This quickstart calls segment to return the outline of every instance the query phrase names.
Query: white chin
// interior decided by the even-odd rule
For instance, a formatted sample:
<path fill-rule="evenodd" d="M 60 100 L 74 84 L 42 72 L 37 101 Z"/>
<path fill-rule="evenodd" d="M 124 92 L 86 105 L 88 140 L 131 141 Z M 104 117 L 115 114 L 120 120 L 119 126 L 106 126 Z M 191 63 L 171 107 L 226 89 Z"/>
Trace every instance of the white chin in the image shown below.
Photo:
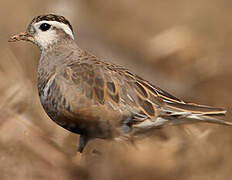
<path fill-rule="evenodd" d="M 47 32 L 40 32 L 39 34 L 35 35 L 35 43 L 39 46 L 44 49 L 51 45 L 52 44 L 56 43 L 58 39 L 58 36 L 55 31 L 49 31 Z"/>

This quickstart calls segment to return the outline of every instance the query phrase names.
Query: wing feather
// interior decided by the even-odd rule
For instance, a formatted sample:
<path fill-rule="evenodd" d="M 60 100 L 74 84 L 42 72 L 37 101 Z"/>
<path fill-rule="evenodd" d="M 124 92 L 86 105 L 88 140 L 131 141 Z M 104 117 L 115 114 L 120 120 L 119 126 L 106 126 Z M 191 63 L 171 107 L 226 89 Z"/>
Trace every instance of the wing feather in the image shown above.
<path fill-rule="evenodd" d="M 194 118 L 198 117 L 201 121 L 203 116 L 224 115 L 225 111 L 224 109 L 186 103 L 165 91 L 153 85 L 152 84 L 122 67 L 99 60 L 96 56 L 88 56 L 88 58 L 84 57 L 80 57 L 79 61 L 72 62 L 69 66 L 71 70 L 71 76 L 72 82 L 78 87 L 83 87 L 83 94 L 95 104 L 99 104 L 99 109 L 102 109 L 103 114 L 108 108 L 118 112 L 123 117 L 129 113 L 133 118 L 133 124 L 149 120 L 154 121 L 160 116 L 168 118 L 162 122 L 166 123 L 167 119 L 170 120 L 177 118 Z"/>

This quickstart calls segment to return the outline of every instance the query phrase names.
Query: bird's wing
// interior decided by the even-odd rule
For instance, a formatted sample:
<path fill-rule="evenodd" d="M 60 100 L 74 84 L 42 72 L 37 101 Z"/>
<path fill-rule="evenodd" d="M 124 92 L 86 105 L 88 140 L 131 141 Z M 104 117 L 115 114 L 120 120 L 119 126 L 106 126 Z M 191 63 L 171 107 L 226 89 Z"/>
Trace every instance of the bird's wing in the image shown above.
<path fill-rule="evenodd" d="M 79 61 L 72 62 L 68 67 L 70 72 L 68 77 L 76 87 L 81 89 L 82 95 L 91 102 L 90 106 L 98 104 L 98 113 L 105 114 L 110 109 L 119 114 L 121 114 L 122 119 L 136 127 L 151 126 L 158 126 L 170 123 L 174 124 L 177 123 L 201 121 L 216 123 L 227 125 L 231 125 L 231 124 L 222 120 L 212 117 L 215 115 L 224 115 L 226 111 L 223 109 L 187 103 L 175 97 L 163 90 L 153 85 L 147 81 L 132 73 L 123 67 L 101 61 L 96 56 L 80 57 Z M 128 121 L 128 113 L 129 113 L 131 117 Z M 151 125 L 150 122 L 154 122 Z"/>

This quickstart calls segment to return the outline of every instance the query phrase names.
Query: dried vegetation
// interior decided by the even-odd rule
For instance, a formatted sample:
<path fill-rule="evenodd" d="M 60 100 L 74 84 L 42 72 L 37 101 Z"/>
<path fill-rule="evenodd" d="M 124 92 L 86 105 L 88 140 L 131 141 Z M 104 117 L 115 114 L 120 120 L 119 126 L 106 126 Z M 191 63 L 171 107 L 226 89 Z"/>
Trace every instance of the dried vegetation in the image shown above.
<path fill-rule="evenodd" d="M 232 152 L 232 128 L 214 125 L 202 124 L 168 127 L 162 130 L 157 130 L 152 137 L 139 141 L 136 148 L 121 144 L 99 140 L 91 142 L 82 156 L 76 153 L 77 136 L 68 132 L 54 124 L 44 113 L 37 96 L 36 85 L 36 69 L 39 57 L 39 50 L 32 45 L 26 43 L 8 44 L 7 40 L 10 35 L 24 30 L 32 17 L 48 12 L 62 14 L 71 20 L 80 46 L 103 58 L 109 59 L 116 63 L 126 66 L 138 74 L 177 96 L 186 100 L 214 106 L 224 107 L 228 109 L 227 120 L 232 122 L 232 64 L 231 57 L 232 33 L 231 12 L 232 4 L 229 0 L 183 1 L 185 0 L 173 1 L 149 0 L 145 1 L 131 0 L 120 0 L 66 1 L 62 0 L 36 1 L 23 0 L 19 1 L 0 1 L 0 144 L 0 179 L 4 180 L 21 179 L 63 179 L 105 179 L 110 180 L 127 179 L 158 179 L 162 180 L 177 179 L 199 180 L 208 179 L 214 180 L 225 179 L 231 179 Z M 96 149 L 101 152 L 100 156 L 92 149 Z"/>

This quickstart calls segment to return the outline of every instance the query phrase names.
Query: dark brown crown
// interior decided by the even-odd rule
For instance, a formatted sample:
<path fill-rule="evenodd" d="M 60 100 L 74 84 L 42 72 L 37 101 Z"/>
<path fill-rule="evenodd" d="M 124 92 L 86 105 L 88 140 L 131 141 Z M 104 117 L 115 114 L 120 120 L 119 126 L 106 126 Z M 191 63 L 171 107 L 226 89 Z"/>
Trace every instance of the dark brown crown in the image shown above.
<path fill-rule="evenodd" d="M 72 31 L 73 33 L 73 29 L 70 23 L 65 17 L 53 14 L 48 14 L 46 15 L 40 15 L 34 18 L 31 22 L 28 27 L 32 26 L 31 25 L 31 24 L 36 23 L 40 21 L 44 21 L 42 20 L 49 21 L 55 21 L 63 23 L 69 26 L 69 27 Z"/>

